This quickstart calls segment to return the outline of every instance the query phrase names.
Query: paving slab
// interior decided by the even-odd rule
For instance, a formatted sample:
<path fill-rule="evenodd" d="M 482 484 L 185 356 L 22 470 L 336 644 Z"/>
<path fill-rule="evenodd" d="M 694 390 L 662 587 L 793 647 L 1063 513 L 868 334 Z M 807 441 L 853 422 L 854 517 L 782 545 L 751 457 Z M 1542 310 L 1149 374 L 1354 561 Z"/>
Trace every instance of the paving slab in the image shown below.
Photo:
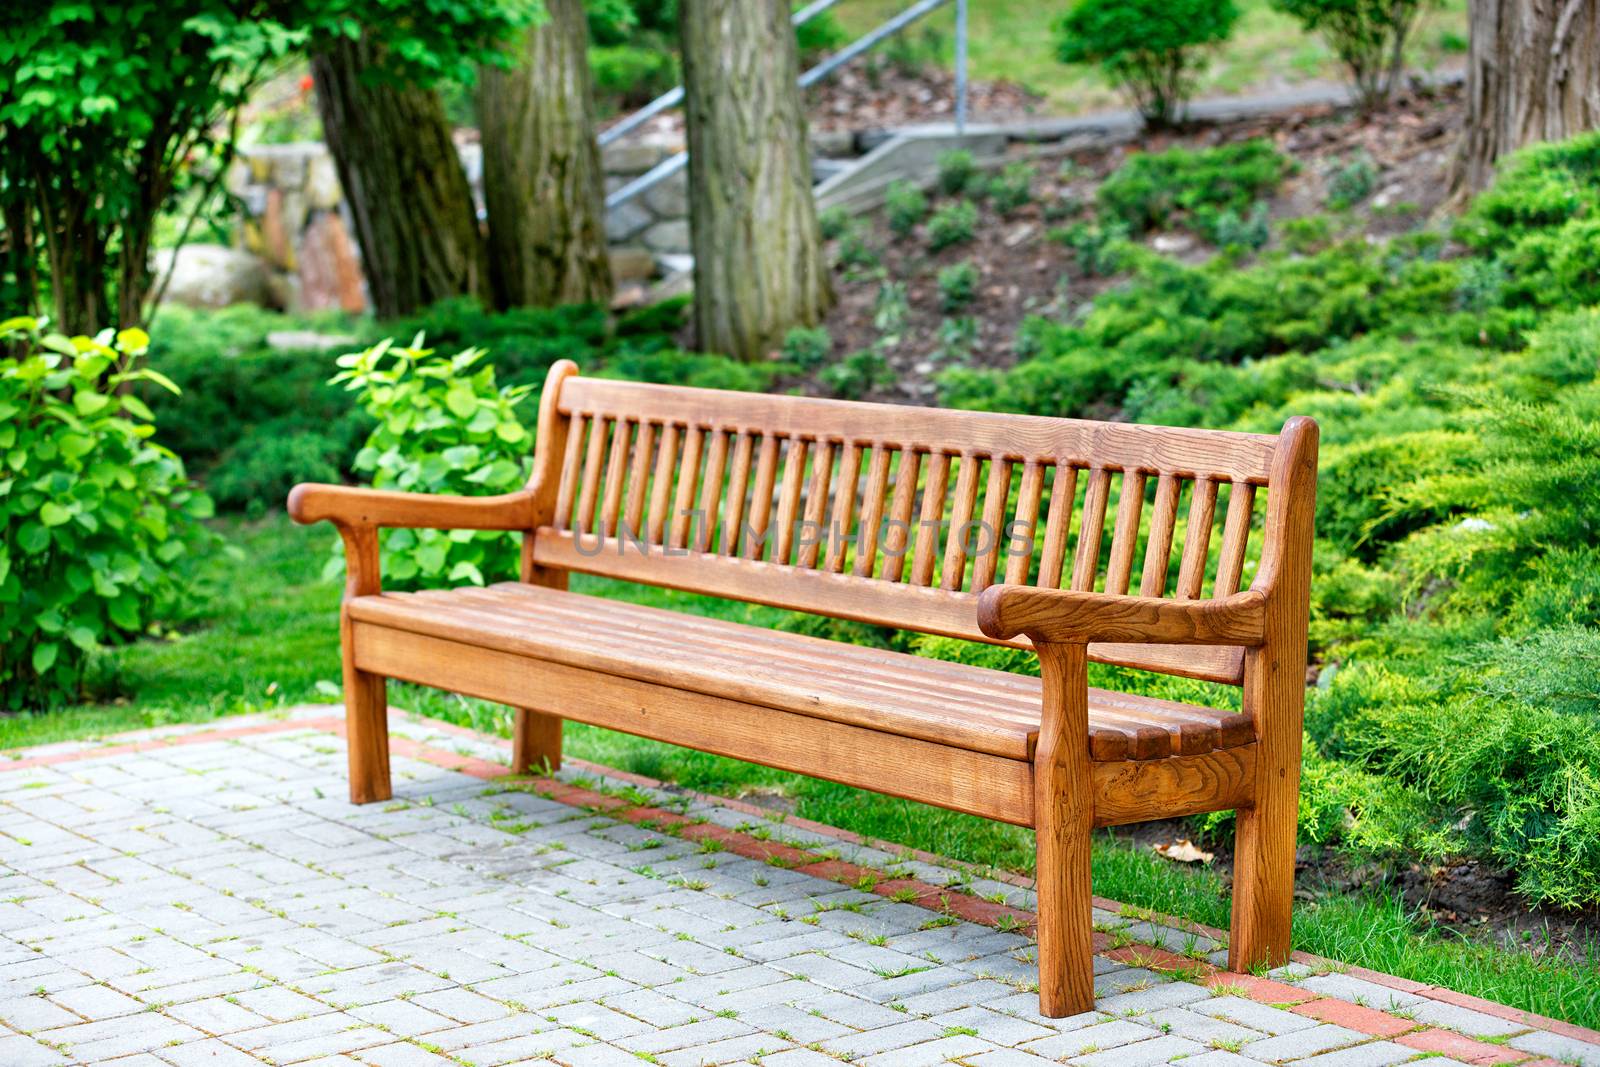
<path fill-rule="evenodd" d="M 1226 934 L 1098 904 L 1096 922 L 1154 948 L 1116 949 L 1095 958 L 1097 1010 L 1064 1020 L 1038 1016 L 1036 950 L 1023 934 L 1034 898 L 1027 883 L 723 800 L 701 797 L 577 761 L 548 779 L 508 779 L 505 742 L 436 723 L 393 716 L 395 798 L 359 808 L 345 803 L 344 750 L 338 709 L 321 708 L 18 751 L 0 764 L 0 1067 L 93 1063 L 145 1066 L 443 1067 L 448 1064 L 746 1064 L 793 1067 L 828 1063 L 1129 1066 L 1175 1062 L 1211 1067 L 1272 1063 L 1387 1067 L 1442 1048 L 1507 1062 L 1600 1064 L 1600 1034 L 1442 991 L 1306 958 L 1263 978 L 1222 974 L 1200 959 L 1224 960 Z"/>

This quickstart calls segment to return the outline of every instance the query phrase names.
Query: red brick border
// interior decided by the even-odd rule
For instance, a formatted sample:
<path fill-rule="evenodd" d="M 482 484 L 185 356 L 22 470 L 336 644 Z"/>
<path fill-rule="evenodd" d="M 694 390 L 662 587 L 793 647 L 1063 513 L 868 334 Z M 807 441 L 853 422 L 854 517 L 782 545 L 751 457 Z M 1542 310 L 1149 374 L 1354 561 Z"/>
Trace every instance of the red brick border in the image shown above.
<path fill-rule="evenodd" d="M 626 823 L 644 824 L 691 841 L 715 839 L 728 851 L 978 924 L 1034 936 L 1035 913 L 986 900 L 965 891 L 906 878 L 709 823 L 696 822 L 678 814 L 544 776 L 519 779 L 532 791 L 566 805 L 599 811 Z M 1192 978 L 1211 988 L 1228 987 L 1259 1003 L 1287 1006 L 1295 1013 L 1402 1043 L 1421 1051 L 1442 1053 L 1476 1064 L 1522 1063 L 1523 1067 L 1536 1067 L 1546 1061 L 1499 1046 L 1278 981 L 1232 972 L 1155 947 L 1140 944 L 1113 947 L 1110 936 L 1095 934 L 1095 952 L 1109 959 Z M 345 737 L 343 717 L 327 716 L 219 728 L 16 760 L 0 764 L 0 772 L 302 729 Z M 1600 1032 L 1461 993 L 1357 967 L 1347 967 L 1345 973 L 1391 988 L 1578 1040 L 1600 1044 Z M 391 733 L 392 753 L 489 781 L 512 775 L 508 765 L 435 747 Z M 952 867 L 949 859 L 788 815 L 782 823 L 848 843 L 915 858 L 934 865 Z M 645 788 L 663 788 L 661 781 L 577 759 L 567 759 L 569 766 Z M 409 720 L 445 733 L 504 748 L 507 741 L 452 724 L 408 714 Z M 742 801 L 674 788 L 682 795 L 763 819 L 773 812 Z M 1227 933 L 1191 921 L 1146 911 L 1152 922 L 1225 940 Z M 992 871 L 994 879 L 1030 889 L 1034 882 L 1010 872 Z M 1335 966 L 1332 961 L 1296 951 L 1294 960 L 1318 966 Z M 1118 902 L 1095 896 L 1095 906 L 1115 912 L 1123 909 Z"/>

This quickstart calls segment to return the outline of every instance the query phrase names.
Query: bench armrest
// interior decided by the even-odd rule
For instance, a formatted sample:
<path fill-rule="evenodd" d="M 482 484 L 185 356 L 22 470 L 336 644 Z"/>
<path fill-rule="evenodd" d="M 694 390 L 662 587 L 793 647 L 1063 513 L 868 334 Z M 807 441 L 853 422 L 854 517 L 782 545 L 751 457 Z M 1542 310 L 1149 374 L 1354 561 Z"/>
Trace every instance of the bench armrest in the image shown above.
<path fill-rule="evenodd" d="M 327 521 L 346 527 L 505 530 L 528 530 L 533 526 L 534 494 L 526 490 L 492 496 L 476 497 L 403 492 L 304 482 L 290 492 L 287 511 L 295 522 L 305 524 Z"/>
<path fill-rule="evenodd" d="M 1061 590 L 1002 584 L 984 589 L 978 602 L 978 627 L 988 636 L 1002 641 L 1024 633 L 1037 644 L 1098 642 L 1258 646 L 1265 642 L 1265 595 L 1252 590 L 1216 600 L 1179 600 Z"/>

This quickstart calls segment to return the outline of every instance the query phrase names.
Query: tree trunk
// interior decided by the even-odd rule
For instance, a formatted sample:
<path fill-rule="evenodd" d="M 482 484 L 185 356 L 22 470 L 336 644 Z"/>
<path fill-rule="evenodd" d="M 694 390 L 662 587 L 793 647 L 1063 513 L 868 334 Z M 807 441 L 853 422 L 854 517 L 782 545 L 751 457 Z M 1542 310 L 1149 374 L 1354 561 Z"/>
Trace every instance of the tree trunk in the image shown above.
<path fill-rule="evenodd" d="M 1471 0 L 1466 119 L 1453 182 L 1458 194 L 1471 194 L 1489 183 L 1497 159 L 1531 142 L 1563 140 L 1600 124 L 1600 0 Z"/>
<path fill-rule="evenodd" d="M 798 60 L 787 0 L 682 0 L 680 7 L 694 273 L 694 320 L 699 347 L 753 361 L 778 344 L 788 328 L 816 324 L 834 301 L 814 205 L 806 126 L 796 83 Z"/>
<path fill-rule="evenodd" d="M 483 149 L 484 190 L 489 222 L 488 244 L 491 280 L 496 304 L 501 307 L 581 302 L 608 303 L 612 287 L 604 224 L 604 181 L 600 153 L 595 139 L 591 79 L 587 59 L 587 24 L 581 0 L 545 0 L 549 20 L 526 31 L 515 69 L 481 68 L 478 107 Z"/>
<path fill-rule="evenodd" d="M 439 97 L 432 90 L 375 82 L 364 76 L 375 64 L 376 48 L 365 40 L 340 39 L 311 59 L 324 131 L 354 222 L 374 310 L 380 318 L 407 314 L 442 298 L 465 294 L 482 295 L 487 281 L 486 253 L 470 191 Z"/>

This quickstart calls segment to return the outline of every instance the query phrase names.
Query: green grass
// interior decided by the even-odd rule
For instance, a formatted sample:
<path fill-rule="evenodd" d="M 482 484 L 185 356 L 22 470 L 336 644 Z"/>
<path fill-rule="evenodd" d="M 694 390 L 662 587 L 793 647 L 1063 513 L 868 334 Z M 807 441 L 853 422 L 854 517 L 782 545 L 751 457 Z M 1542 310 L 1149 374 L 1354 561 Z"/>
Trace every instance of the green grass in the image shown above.
<path fill-rule="evenodd" d="M 1068 5 L 1030 3 L 1025 0 L 987 0 L 969 5 L 969 58 L 972 77 L 979 80 L 1010 80 L 1046 97 L 1049 113 L 1072 114 L 1126 106 L 1094 68 L 1064 66 L 1055 59 L 1054 27 Z M 1313 80 L 1340 80 L 1341 72 L 1335 58 L 1320 38 L 1305 34 L 1296 21 L 1270 7 L 1266 0 L 1238 0 L 1241 16 L 1231 39 L 1219 51 L 1199 85 L 1199 96 L 1246 94 Z M 1432 71 L 1457 51 L 1466 34 L 1465 0 L 1448 0 L 1423 14 L 1407 48 L 1412 71 Z M 834 9 L 836 19 L 854 36 L 873 28 L 906 6 L 904 0 L 853 0 Z M 943 63 L 951 62 L 954 10 L 948 6 L 921 21 L 942 36 Z"/>
<path fill-rule="evenodd" d="M 103 699 L 48 714 L 0 716 L 0 750 L 23 746 L 335 699 L 339 667 L 336 632 L 337 584 L 319 578 L 332 540 L 326 528 L 300 529 L 277 516 L 260 522 L 221 520 L 217 525 L 239 554 L 210 560 L 192 579 L 201 606 L 191 627 L 175 639 L 143 641 L 109 653 L 91 669 L 91 681 L 104 689 L 116 685 Z M 1586 964 L 1538 951 L 1507 951 L 1440 933 L 1396 902 L 1375 894 L 1334 892 L 1296 906 L 1296 947 L 1337 960 L 1443 986 L 1589 1026 L 1600 1026 L 1600 949 L 1591 949 Z M 1032 831 L 575 723 L 568 728 L 567 749 L 572 755 L 719 795 L 781 794 L 805 818 L 939 854 L 979 867 L 1032 873 Z M 1095 843 L 1094 879 L 1097 892 L 1128 904 L 1227 928 L 1229 894 L 1211 871 L 1183 869 L 1105 838 Z M 577 577 L 574 589 L 768 626 L 780 620 L 778 610 Z M 509 733 L 508 709 L 416 687 L 397 686 L 392 697 L 398 706 L 502 735 Z"/>

